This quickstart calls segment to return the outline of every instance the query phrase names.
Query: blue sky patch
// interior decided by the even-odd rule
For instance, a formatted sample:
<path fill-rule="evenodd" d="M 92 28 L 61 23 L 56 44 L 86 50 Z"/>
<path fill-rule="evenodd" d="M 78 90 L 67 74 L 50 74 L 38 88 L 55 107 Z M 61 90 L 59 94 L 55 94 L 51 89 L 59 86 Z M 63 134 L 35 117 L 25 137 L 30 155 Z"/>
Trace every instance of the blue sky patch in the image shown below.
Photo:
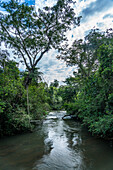
<path fill-rule="evenodd" d="M 28 3 L 28 5 L 35 5 L 35 0 L 25 0 L 26 3 Z"/>

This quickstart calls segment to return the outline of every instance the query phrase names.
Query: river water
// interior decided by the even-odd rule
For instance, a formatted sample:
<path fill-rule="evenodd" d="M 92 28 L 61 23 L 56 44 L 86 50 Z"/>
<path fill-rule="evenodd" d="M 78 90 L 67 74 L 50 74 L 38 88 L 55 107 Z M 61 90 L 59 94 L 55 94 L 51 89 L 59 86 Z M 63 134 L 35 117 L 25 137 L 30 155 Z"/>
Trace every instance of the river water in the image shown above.
<path fill-rule="evenodd" d="M 0 139 L 0 170 L 113 170 L 113 152 L 112 141 L 105 141 L 91 136 L 89 132 L 85 128 L 81 126 L 80 122 L 78 122 L 71 120 L 65 120 L 67 121 L 62 120 L 62 116 L 66 114 L 63 110 L 59 112 L 51 112 L 44 121 L 43 124 L 39 125 L 34 133 L 19 135 L 11 137 Z"/>

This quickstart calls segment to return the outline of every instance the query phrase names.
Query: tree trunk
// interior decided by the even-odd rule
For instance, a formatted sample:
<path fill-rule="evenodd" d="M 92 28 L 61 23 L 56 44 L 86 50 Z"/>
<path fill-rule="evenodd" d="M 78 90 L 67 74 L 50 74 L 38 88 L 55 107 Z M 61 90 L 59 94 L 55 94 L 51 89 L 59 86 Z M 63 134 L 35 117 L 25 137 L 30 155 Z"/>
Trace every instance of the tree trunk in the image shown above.
<path fill-rule="evenodd" d="M 28 85 L 27 86 L 27 108 L 28 116 L 30 114 L 29 107 L 29 96 Z"/>

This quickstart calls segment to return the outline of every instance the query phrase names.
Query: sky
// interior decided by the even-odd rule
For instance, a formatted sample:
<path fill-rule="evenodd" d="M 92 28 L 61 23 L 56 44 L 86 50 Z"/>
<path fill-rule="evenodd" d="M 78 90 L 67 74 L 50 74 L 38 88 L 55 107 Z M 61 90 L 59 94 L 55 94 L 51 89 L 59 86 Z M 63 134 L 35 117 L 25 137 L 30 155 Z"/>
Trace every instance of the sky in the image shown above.
<path fill-rule="evenodd" d="M 66 33 L 70 44 L 76 39 L 84 38 L 84 36 L 86 36 L 90 30 L 94 28 L 98 28 L 101 30 L 105 30 L 109 28 L 113 28 L 113 0 L 76 0 L 75 12 L 77 16 L 82 16 L 81 22 L 79 27 L 77 27 Z M 76 67 L 67 67 L 65 63 L 56 59 L 56 52 L 52 49 L 51 51 L 44 55 L 41 61 L 37 65 L 44 74 L 43 77 L 46 82 L 49 83 L 55 79 L 57 79 L 62 85 L 62 81 L 64 81 L 66 77 L 69 77 L 76 69 Z M 36 8 L 42 8 L 45 6 L 53 6 L 53 4 L 57 1 L 55 0 L 22 0 L 20 1 L 25 1 L 30 5 L 34 5 L 35 3 Z M 9 0 L 3 0 L 7 2 Z M 23 69 L 22 66 L 21 69 Z"/>

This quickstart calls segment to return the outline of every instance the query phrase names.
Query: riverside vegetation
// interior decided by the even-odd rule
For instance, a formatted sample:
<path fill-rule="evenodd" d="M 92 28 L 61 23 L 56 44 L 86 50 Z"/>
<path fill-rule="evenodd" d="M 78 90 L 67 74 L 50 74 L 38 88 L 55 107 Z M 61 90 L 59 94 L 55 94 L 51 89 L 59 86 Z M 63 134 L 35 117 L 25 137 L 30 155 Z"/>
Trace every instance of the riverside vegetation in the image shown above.
<path fill-rule="evenodd" d="M 65 108 L 69 114 L 75 114 L 76 116 L 82 120 L 83 125 L 86 125 L 91 133 L 104 138 L 112 138 L 113 136 L 113 30 L 111 29 L 110 29 L 105 32 L 101 32 L 98 30 L 91 30 L 91 32 L 86 36 L 84 41 L 82 40 L 75 41 L 70 49 L 66 49 L 66 51 L 63 51 L 61 55 L 57 57 L 60 58 L 66 61 L 69 66 L 77 65 L 79 71 L 75 72 L 74 71 L 74 76 L 69 78 L 66 80 L 67 84 L 71 85 L 71 88 L 76 86 L 76 95 L 73 102 L 68 102 L 65 104 Z"/>
<path fill-rule="evenodd" d="M 0 136 L 21 133 L 32 129 L 34 125 L 31 125 L 30 120 L 35 119 L 41 119 L 47 114 L 49 110 L 56 110 L 65 109 L 68 114 L 76 115 L 76 117 L 80 119 L 83 125 L 88 127 L 89 131 L 93 134 L 105 138 L 113 138 L 113 29 L 106 30 L 106 32 L 102 32 L 97 29 L 91 30 L 87 36 L 83 39 L 73 41 L 72 47 L 68 47 L 65 32 L 70 28 L 71 24 L 79 25 L 80 17 L 76 18 L 73 10 L 69 4 L 73 2 L 71 0 L 65 1 L 58 0 L 57 4 L 51 8 L 45 7 L 42 11 L 40 8 L 38 14 L 34 11 L 33 7 L 27 6 L 25 3 L 21 4 L 16 0 L 12 0 L 8 3 L 2 3 L 2 7 L 9 13 L 5 15 L 1 14 L 0 27 L 0 38 L 1 42 L 4 42 L 7 47 L 13 49 L 12 54 L 14 58 L 19 57 L 19 59 L 15 61 L 11 59 L 9 53 L 5 50 L 0 50 L 0 126 Z M 57 49 L 60 54 L 56 57 L 60 60 L 64 60 L 68 66 L 77 66 L 77 70 L 73 71 L 73 76 L 68 77 L 64 82 L 66 85 L 59 86 L 59 82 L 55 79 L 48 88 L 48 83 L 42 82 L 41 76 L 42 74 L 36 66 L 46 52 L 47 53 L 51 48 Z M 18 69 L 18 60 L 26 65 L 26 70 L 22 72 Z M 66 42 L 62 45 L 62 41 Z"/>

